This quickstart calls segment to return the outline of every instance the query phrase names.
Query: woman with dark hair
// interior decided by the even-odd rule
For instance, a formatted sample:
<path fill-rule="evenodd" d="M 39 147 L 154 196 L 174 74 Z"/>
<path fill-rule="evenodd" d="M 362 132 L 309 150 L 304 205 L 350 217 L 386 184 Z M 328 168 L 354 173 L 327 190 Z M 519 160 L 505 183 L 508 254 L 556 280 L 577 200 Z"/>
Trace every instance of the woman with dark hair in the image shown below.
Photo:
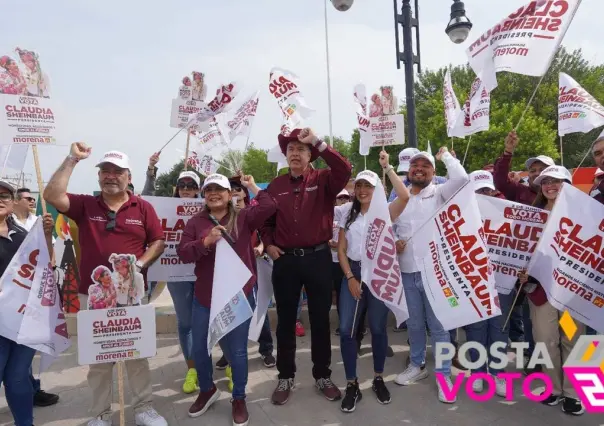
<path fill-rule="evenodd" d="M 374 172 L 366 170 L 357 175 L 355 182 L 354 197 L 352 203 L 346 204 L 347 209 L 341 213 L 339 225 L 338 258 L 344 275 L 340 296 L 340 333 L 341 349 L 347 382 L 346 392 L 340 407 L 343 412 L 353 412 L 356 408 L 356 404 L 362 397 L 359 387 L 356 368 L 357 360 L 357 346 L 356 329 L 360 326 L 359 321 L 360 314 L 367 305 L 367 316 L 371 332 L 374 372 L 372 388 L 380 404 L 388 404 L 391 400 L 390 393 L 386 387 L 382 376 L 388 347 L 387 320 L 389 309 L 382 301 L 373 296 L 366 283 L 361 281 L 361 255 L 365 216 L 369 210 L 379 178 Z M 382 150 L 379 161 L 397 194 L 396 200 L 389 204 L 389 211 L 392 221 L 399 217 L 405 208 L 410 197 L 410 193 L 389 163 L 389 155 Z"/>
<path fill-rule="evenodd" d="M 562 313 L 550 304 L 541 283 L 531 276 L 523 272 L 518 275 L 517 286 L 525 292 L 529 300 L 530 311 L 535 341 L 545 343 L 553 364 L 553 369 L 544 368 L 544 373 L 551 378 L 553 386 L 552 395 L 546 399 L 542 403 L 549 406 L 554 406 L 562 403 L 562 412 L 573 415 L 582 415 L 585 410 L 572 384 L 565 375 L 562 368 L 572 350 L 577 338 L 585 333 L 585 326 L 574 318 L 573 319 L 578 329 L 573 340 L 569 340 L 564 332 L 560 331 L 559 321 Z M 549 166 L 533 182 L 540 189 L 532 206 L 551 211 L 564 184 L 571 184 L 572 177 L 569 171 L 562 166 Z"/>
<path fill-rule="evenodd" d="M 15 60 L 7 56 L 2 56 L 0 59 L 0 94 L 23 95 L 27 94 L 27 83 L 20 70 Z"/>

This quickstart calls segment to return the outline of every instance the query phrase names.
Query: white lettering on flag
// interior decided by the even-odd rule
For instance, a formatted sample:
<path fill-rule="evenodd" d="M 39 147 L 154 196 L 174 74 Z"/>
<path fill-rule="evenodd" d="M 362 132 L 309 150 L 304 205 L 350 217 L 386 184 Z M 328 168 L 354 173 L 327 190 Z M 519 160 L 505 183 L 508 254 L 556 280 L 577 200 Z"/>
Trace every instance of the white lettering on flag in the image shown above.
<path fill-rule="evenodd" d="M 299 78 L 292 72 L 276 67 L 270 71 L 269 78 L 269 91 L 276 101 L 284 117 L 285 123 L 292 129 L 299 127 L 303 122 L 314 114 L 315 110 L 309 107 L 300 91 L 298 84 Z"/>

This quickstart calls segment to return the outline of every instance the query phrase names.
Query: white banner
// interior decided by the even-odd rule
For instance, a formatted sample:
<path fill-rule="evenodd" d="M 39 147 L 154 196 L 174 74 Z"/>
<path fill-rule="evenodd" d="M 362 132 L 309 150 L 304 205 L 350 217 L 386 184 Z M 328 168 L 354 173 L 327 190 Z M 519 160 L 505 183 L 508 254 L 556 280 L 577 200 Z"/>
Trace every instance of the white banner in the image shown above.
<path fill-rule="evenodd" d="M 355 85 L 353 94 L 355 102 L 360 106 L 362 114 L 367 115 L 367 97 L 366 93 L 367 93 L 365 84 L 360 83 Z"/>
<path fill-rule="evenodd" d="M 233 140 L 238 136 L 249 137 L 255 116 L 256 116 L 257 108 L 259 100 L 259 91 L 257 91 L 253 94 L 240 105 L 238 109 L 229 111 L 225 120 L 229 131 L 229 140 Z"/>
<path fill-rule="evenodd" d="M 200 132 L 197 136 L 200 145 L 201 151 L 199 149 L 195 149 L 199 154 L 204 153 L 208 153 L 216 149 L 225 148 L 231 143 L 229 136 L 228 128 L 226 127 L 225 116 L 221 114 L 211 118 L 207 123 L 204 123 L 203 127 L 207 127 L 205 131 Z"/>
<path fill-rule="evenodd" d="M 450 330 L 500 315 L 499 299 L 484 237 L 478 204 L 472 183 L 468 182 L 421 227 L 421 232 L 416 232 L 412 240 L 416 262 L 421 272 L 426 295 L 436 316 L 446 329 Z"/>
<path fill-rule="evenodd" d="M 453 88 L 450 71 L 448 68 L 444 78 L 443 88 L 445 117 L 447 128 L 447 135 L 452 138 L 452 131 L 459 116 L 461 111 L 459 102 Z"/>
<path fill-rule="evenodd" d="M 108 363 L 154 357 L 156 353 L 156 339 L 155 307 L 150 305 L 93 310 L 82 310 L 77 313 L 78 363 L 84 365 Z"/>
<path fill-rule="evenodd" d="M 596 128 L 604 125 L 604 107 L 591 95 L 586 91 L 571 77 L 564 73 L 560 73 L 559 78 L 558 128 L 558 132 L 560 136 L 577 132 L 586 133 Z"/>
<path fill-rule="evenodd" d="M 573 18 L 581 0 L 563 0 L 559 1 L 533 0 L 508 16 L 475 40 L 466 51 L 471 66 L 477 75 L 481 73 L 487 62 L 493 63 L 496 72 L 504 71 L 531 76 L 541 76 L 545 74 Z"/>
<path fill-rule="evenodd" d="M 29 145 L 9 144 L 4 145 L 0 145 L 0 174 L 4 174 L 6 168 L 18 171 L 22 171 L 25 165 L 28 153 Z"/>
<path fill-rule="evenodd" d="M 485 234 L 486 244 L 489 251 L 489 258 L 494 270 L 496 288 L 498 293 L 506 295 L 512 291 L 516 282 L 518 273 L 522 270 L 526 269 L 544 229 L 548 216 L 548 212 L 537 208 L 493 197 L 482 195 L 477 195 L 478 204 L 483 222 L 483 229 Z"/>
<path fill-rule="evenodd" d="M 373 296 L 384 302 L 389 309 L 394 313 L 398 325 L 407 320 L 409 316 L 395 244 L 396 238 L 393 233 L 391 220 L 385 191 L 380 180 L 378 180 L 369 209 L 364 219 L 365 225 L 362 236 L 363 246 L 361 252 L 361 278 L 370 290 Z M 345 222 L 346 218 L 340 217 L 341 222 Z"/>
<path fill-rule="evenodd" d="M 484 81 L 479 76 L 473 82 L 469 96 L 460 112 L 453 128 L 447 133 L 451 136 L 463 138 L 479 132 L 488 130 L 490 125 L 490 105 L 491 101 L 489 92 Z"/>
<path fill-rule="evenodd" d="M 170 121 L 170 127 L 177 128 L 182 128 L 187 127 L 190 115 L 199 113 L 206 105 L 204 101 L 197 101 L 190 99 L 177 98 L 172 100 L 171 116 Z"/>
<path fill-rule="evenodd" d="M 285 155 L 283 154 L 279 145 L 278 145 L 270 149 L 267 153 L 267 161 L 277 164 L 277 172 L 283 168 L 288 167 L 287 159 Z"/>
<path fill-rule="evenodd" d="M 359 124 L 359 129 L 361 137 L 360 146 L 363 146 L 360 149 L 362 155 L 368 154 L 368 148 L 397 145 L 405 145 L 404 124 L 404 118 L 402 114 L 380 116 L 368 118 L 357 113 Z M 367 154 L 362 153 L 367 151 Z"/>
<path fill-rule="evenodd" d="M 528 269 L 528 274 L 540 282 L 547 295 L 548 301 L 559 311 L 568 311 L 574 319 L 593 328 L 599 332 L 604 334 L 604 206 L 578 189 L 565 183 L 554 206 Z"/>
<path fill-rule="evenodd" d="M 210 129 L 210 122 L 212 118 L 229 110 L 240 89 L 240 85 L 235 82 L 220 86 L 217 90 L 216 95 L 211 102 L 205 105 L 197 112 L 188 116 L 188 127 L 192 130 L 202 132 L 208 132 Z"/>
<path fill-rule="evenodd" d="M 228 267 L 215 267 L 214 272 L 207 344 L 209 354 L 214 346 L 228 333 L 252 317 L 252 310 L 246 297 L 243 292 L 243 288 L 253 275 L 230 245 L 224 239 L 220 239 L 216 245 L 215 265 L 228 265 Z"/>
<path fill-rule="evenodd" d="M 258 341 L 264 324 L 268 309 L 273 296 L 272 276 L 273 264 L 271 258 L 265 258 L 257 258 L 257 283 L 258 287 L 256 295 L 256 306 L 251 320 L 249 334 L 249 340 Z"/>
<path fill-rule="evenodd" d="M 315 110 L 309 107 L 300 91 L 298 84 L 299 78 L 292 72 L 276 67 L 270 71 L 269 78 L 269 90 L 271 94 L 276 100 L 281 111 L 286 121 L 292 129 L 299 127 L 303 122 L 314 114 Z"/>
<path fill-rule="evenodd" d="M 56 115 L 57 109 L 54 100 L 46 98 L 0 94 L 0 144 L 28 144 L 51 145 L 56 144 L 58 136 L 58 131 L 56 125 Z"/>
<path fill-rule="evenodd" d="M 194 273 L 194 264 L 183 264 L 176 252 L 178 246 L 181 240 L 183 231 L 189 219 L 201 211 L 203 207 L 201 199 L 196 199 L 161 197 L 153 197 L 145 196 L 141 197 L 152 204 L 160 220 L 161 225 L 164 232 L 165 242 L 165 249 L 160 257 L 149 268 L 147 274 L 148 281 L 162 281 L 171 282 L 196 281 L 196 277 Z"/>
<path fill-rule="evenodd" d="M 193 168 L 199 173 L 206 177 L 217 172 L 220 166 L 220 164 L 214 159 L 212 155 L 208 154 L 204 155 L 200 158 L 194 150 L 188 160 L 188 164 Z"/>

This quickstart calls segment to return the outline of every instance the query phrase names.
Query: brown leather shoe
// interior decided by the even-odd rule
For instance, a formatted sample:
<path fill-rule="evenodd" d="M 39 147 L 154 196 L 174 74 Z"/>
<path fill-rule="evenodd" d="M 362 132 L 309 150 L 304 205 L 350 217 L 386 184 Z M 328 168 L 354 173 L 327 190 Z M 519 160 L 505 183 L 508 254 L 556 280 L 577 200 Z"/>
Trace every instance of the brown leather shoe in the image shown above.
<path fill-rule="evenodd" d="M 220 393 L 214 384 L 214 388 L 209 391 L 205 392 L 200 392 L 196 400 L 189 409 L 188 413 L 190 417 L 195 418 L 200 416 L 204 414 L 215 401 L 219 399 Z"/>
<path fill-rule="evenodd" d="M 341 399 L 341 392 L 337 386 L 332 382 L 330 378 L 324 378 L 316 380 L 316 386 L 318 390 L 322 392 L 325 397 L 330 401 L 335 401 Z"/>
<path fill-rule="evenodd" d="M 231 400 L 232 406 L 233 426 L 248 426 L 249 416 L 245 400 Z"/>
<path fill-rule="evenodd" d="M 278 385 L 273 393 L 272 398 L 272 403 L 276 405 L 284 405 L 288 400 L 291 392 L 294 388 L 294 379 L 293 378 L 289 379 L 279 379 Z"/>

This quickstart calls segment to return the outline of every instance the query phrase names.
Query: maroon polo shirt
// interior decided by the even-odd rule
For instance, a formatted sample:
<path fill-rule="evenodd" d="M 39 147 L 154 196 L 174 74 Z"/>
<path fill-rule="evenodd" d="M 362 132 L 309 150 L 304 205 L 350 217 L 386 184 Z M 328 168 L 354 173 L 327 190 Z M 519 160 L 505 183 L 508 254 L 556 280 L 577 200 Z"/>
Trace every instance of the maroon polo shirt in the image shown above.
<path fill-rule="evenodd" d="M 525 205 L 532 205 L 537 195 L 537 193 L 531 188 L 520 183 L 511 181 L 509 178 L 510 166 L 512 159 L 512 155 L 505 153 L 495 161 L 493 174 L 494 184 L 497 190 L 502 192 L 509 201 L 518 202 Z"/>
<path fill-rule="evenodd" d="M 337 195 L 347 184 L 350 178 L 352 169 L 350 164 L 336 151 L 327 145 L 325 150 L 320 154 L 330 168 L 317 170 L 309 166 L 302 176 L 295 178 L 288 174 L 275 178 L 266 189 L 277 202 L 277 212 L 264 225 L 261 229 L 261 236 L 265 246 L 274 245 L 282 249 L 309 248 L 329 241 L 332 237 L 333 229 L 334 205 Z"/>
<path fill-rule="evenodd" d="M 88 289 L 92 282 L 91 276 L 93 269 L 100 265 L 112 268 L 108 259 L 112 253 L 121 254 L 132 254 L 138 258 L 143 255 L 148 245 L 158 240 L 163 240 L 164 236 L 159 219 L 152 205 L 146 201 L 130 193 L 129 200 L 117 211 L 115 228 L 110 231 L 106 230 L 106 226 L 109 219 L 107 215 L 110 210 L 100 196 L 69 194 L 70 207 L 68 211 L 63 213 L 76 222 L 79 232 L 79 240 L 81 251 L 80 268 L 80 284 L 79 293 L 88 295 Z"/>

